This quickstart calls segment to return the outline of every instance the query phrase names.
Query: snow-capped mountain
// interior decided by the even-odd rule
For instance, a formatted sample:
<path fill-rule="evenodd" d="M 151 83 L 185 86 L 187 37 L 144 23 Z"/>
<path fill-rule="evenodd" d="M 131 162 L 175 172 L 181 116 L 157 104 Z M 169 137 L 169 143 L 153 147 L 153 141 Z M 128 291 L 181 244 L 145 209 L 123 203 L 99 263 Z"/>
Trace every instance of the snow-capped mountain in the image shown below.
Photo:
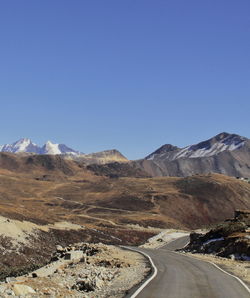
<path fill-rule="evenodd" d="M 23 138 L 13 143 L 0 146 L 0 152 L 21 153 L 26 153 L 45 154 L 49 154 L 53 155 L 60 154 L 68 154 L 77 155 L 81 153 L 77 151 L 70 148 L 63 144 L 55 144 L 49 141 L 44 145 L 40 147 L 27 138 Z"/>
<path fill-rule="evenodd" d="M 50 141 L 48 141 L 41 149 L 41 153 L 39 154 L 49 154 L 53 155 L 60 154 L 70 154 L 77 155 L 81 153 L 70 148 L 63 144 L 55 144 Z"/>
<path fill-rule="evenodd" d="M 216 155 L 224 151 L 232 151 L 241 148 L 247 142 L 247 138 L 234 134 L 224 133 L 219 134 L 211 139 L 204 141 L 194 145 L 190 145 L 184 148 L 180 148 L 173 146 L 169 144 L 164 145 L 148 156 L 144 159 L 151 160 L 160 159 L 164 158 L 172 161 L 181 158 L 192 158 L 207 157 L 211 156 Z"/>
<path fill-rule="evenodd" d="M 64 144 L 60 144 L 52 143 L 51 141 L 47 141 L 42 147 L 40 147 L 27 138 L 23 138 L 13 143 L 0 146 L 0 152 L 19 153 L 32 153 L 40 155 L 62 155 L 62 158 L 82 162 L 86 164 L 103 164 L 113 162 L 128 162 L 128 160 L 118 151 L 114 149 L 112 150 L 108 150 L 95 153 L 85 154 L 81 152 L 75 150 L 69 147 Z"/>
<path fill-rule="evenodd" d="M 136 161 L 137 164 L 152 176 L 187 176 L 196 174 L 219 173 L 237 177 L 250 177 L 250 141 L 248 138 L 233 134 L 223 132 L 207 140 L 194 145 L 190 145 L 183 148 L 179 148 L 168 144 L 161 147 L 143 159 Z"/>
<path fill-rule="evenodd" d="M 31 153 L 35 153 L 39 154 L 40 152 L 40 147 L 38 146 L 29 139 L 27 138 L 23 138 L 11 144 L 7 144 L 0 146 L 0 151 L 3 152 L 19 153 L 24 152 Z"/>

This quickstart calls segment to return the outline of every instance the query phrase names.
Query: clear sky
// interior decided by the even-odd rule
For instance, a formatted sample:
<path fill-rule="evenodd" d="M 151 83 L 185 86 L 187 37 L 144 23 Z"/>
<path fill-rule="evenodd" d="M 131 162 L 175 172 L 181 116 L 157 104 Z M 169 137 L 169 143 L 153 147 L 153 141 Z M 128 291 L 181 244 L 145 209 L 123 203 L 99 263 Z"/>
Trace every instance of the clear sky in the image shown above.
<path fill-rule="evenodd" d="M 143 157 L 165 143 L 183 146 L 201 141 L 224 131 L 235 133 L 249 137 L 250 119 L 250 0 L 244 0 L 149 0 L 0 0 L 0 123 L 1 129 L 0 144 L 10 143 L 22 137 L 28 137 L 40 145 L 49 139 L 58 143 L 64 143 L 76 149 L 86 153 L 115 148 L 131 159 Z"/>

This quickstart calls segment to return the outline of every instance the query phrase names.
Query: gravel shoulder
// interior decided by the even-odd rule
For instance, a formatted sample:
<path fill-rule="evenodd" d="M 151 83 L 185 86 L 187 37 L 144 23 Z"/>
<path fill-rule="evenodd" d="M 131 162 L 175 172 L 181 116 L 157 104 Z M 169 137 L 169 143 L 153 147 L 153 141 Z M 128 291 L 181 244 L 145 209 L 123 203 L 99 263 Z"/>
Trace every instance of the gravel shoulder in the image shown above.
<path fill-rule="evenodd" d="M 160 233 L 148 239 L 144 244 L 140 246 L 142 248 L 157 249 L 161 247 L 162 247 L 170 242 L 175 240 L 181 237 L 189 235 L 189 232 L 184 230 L 168 229 L 161 231 Z"/>

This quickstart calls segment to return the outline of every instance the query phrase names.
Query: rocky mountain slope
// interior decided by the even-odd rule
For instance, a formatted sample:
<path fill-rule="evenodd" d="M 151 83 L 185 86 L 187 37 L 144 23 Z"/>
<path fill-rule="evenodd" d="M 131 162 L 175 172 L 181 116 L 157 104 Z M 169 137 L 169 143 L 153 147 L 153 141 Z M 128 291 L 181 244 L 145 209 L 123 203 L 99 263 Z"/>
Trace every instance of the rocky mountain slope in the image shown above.
<path fill-rule="evenodd" d="M 116 162 L 123 163 L 127 163 L 128 159 L 124 156 L 117 150 L 115 149 L 110 149 L 112 150 L 107 150 L 99 152 L 89 154 L 73 155 L 67 155 L 63 158 L 70 159 L 80 162 L 83 162 L 88 165 L 94 164 L 103 165 L 110 163 Z"/>
<path fill-rule="evenodd" d="M 0 153 L 0 253 L 5 256 L 0 261 L 0 271 L 3 277 L 13 274 L 18 274 L 33 270 L 49 261 L 51 253 L 57 244 L 65 246 L 77 242 L 101 242 L 109 244 L 119 244 L 136 245 L 141 244 L 164 228 L 192 229 L 217 223 L 233 215 L 235 209 L 250 209 L 250 183 L 218 174 L 204 175 L 182 178 L 161 177 L 153 178 L 142 178 L 142 172 L 137 171 L 137 178 L 132 176 L 134 169 L 128 167 L 129 163 L 124 164 L 124 167 L 108 165 L 103 173 L 98 167 L 88 167 L 84 163 L 74 160 L 68 160 L 59 155 L 37 155 L 5 153 Z M 130 177 L 109 176 L 114 171 L 120 171 L 120 176 L 131 174 Z"/>
<path fill-rule="evenodd" d="M 234 219 L 229 219 L 222 223 L 216 226 L 207 233 L 205 234 L 191 233 L 190 238 L 190 242 L 187 247 L 185 247 L 184 251 L 189 252 L 210 254 L 214 254 L 218 256 L 227 257 L 234 259 L 241 260 L 245 260 L 250 261 L 250 210 L 236 210 Z"/>
<path fill-rule="evenodd" d="M 180 228 L 195 228 L 222 220 L 231 215 L 236 208 L 249 208 L 250 183 L 221 175 L 199 175 L 183 178 L 148 178 L 140 171 L 136 172 L 138 176 L 133 177 L 134 169 L 125 167 L 120 169 L 120 175 L 132 173 L 129 177 L 112 176 L 112 169 L 107 164 L 107 172 L 102 172 L 97 166 L 91 167 L 73 160 L 66 160 L 60 156 L 40 155 L 23 156 L 7 153 L 0 153 L 0 214 L 7 216 L 11 215 L 17 219 L 35 220 L 36 223 L 44 222 L 48 223 L 60 220 L 64 221 L 70 219 L 82 224 L 90 223 L 99 226 L 114 228 L 114 232 L 131 224 L 137 224 L 145 229 L 149 226 L 157 228 L 175 227 Z"/>
<path fill-rule="evenodd" d="M 145 158 L 136 162 L 140 167 L 153 176 L 188 176 L 198 174 L 219 173 L 236 177 L 250 177 L 250 140 L 244 137 L 234 134 L 222 133 L 210 139 L 197 144 L 188 146 L 184 148 L 179 148 L 168 144 L 161 147 Z"/>
<path fill-rule="evenodd" d="M 100 173 L 109 172 L 114 176 L 126 176 L 126 172 L 131 176 L 131 169 L 135 171 L 134 176 L 138 176 L 138 171 L 152 177 L 163 176 L 168 176 L 183 177 L 198 174 L 218 173 L 236 177 L 243 177 L 250 178 L 250 139 L 237 135 L 223 132 L 208 140 L 196 144 L 181 148 L 168 144 L 164 145 L 143 159 L 129 162 L 120 152 L 115 149 L 88 154 L 84 154 L 68 147 L 63 144 L 54 144 L 48 141 L 44 146 L 40 147 L 35 144 L 29 139 L 22 139 L 12 144 L 0 146 L 0 152 L 46 155 L 60 155 L 67 160 L 73 160 L 79 163 L 83 163 L 87 165 L 91 165 L 95 164 L 99 165 L 98 170 L 96 166 L 95 171 Z M 122 165 L 119 167 L 114 163 L 130 163 L 126 166 Z M 108 171 L 106 164 L 111 164 Z M 102 170 L 102 165 L 105 165 Z M 124 169 L 129 167 L 129 170 Z"/>
<path fill-rule="evenodd" d="M 63 144 L 56 144 L 49 141 L 41 147 L 40 147 L 27 138 L 24 138 L 17 141 L 12 144 L 6 144 L 0 146 L 0 152 L 5 152 L 19 154 L 24 154 L 49 155 L 60 155 L 64 158 L 70 160 L 75 160 L 79 162 L 83 162 L 86 164 L 104 164 L 114 162 L 118 162 L 122 163 L 124 162 L 128 162 L 127 158 L 122 155 L 119 151 L 115 149 L 107 150 L 95 153 L 85 154 L 70 148 Z"/>

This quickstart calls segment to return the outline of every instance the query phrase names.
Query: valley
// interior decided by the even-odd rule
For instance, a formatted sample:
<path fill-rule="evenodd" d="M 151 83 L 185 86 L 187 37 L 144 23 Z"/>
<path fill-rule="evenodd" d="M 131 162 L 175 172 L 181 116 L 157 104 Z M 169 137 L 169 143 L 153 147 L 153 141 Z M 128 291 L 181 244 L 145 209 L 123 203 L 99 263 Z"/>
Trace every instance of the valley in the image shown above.
<path fill-rule="evenodd" d="M 67 154 L 35 154 L 31 152 L 0 152 L 0 252 L 4 256 L 0 261 L 0 278 L 3 282 L 7 277 L 24 276 L 37 269 L 51 264 L 53 255 L 57 246 L 69 247 L 77 243 L 84 245 L 88 243 L 93 244 L 138 246 L 146 243 L 149 238 L 167 230 L 171 230 L 172 235 L 185 235 L 196 229 L 209 229 L 228 218 L 232 218 L 236 209 L 245 210 L 250 209 L 250 184 L 247 179 L 241 179 L 215 172 L 203 172 L 185 176 L 181 175 L 174 177 L 155 174 L 141 163 L 154 162 L 155 155 L 162 154 L 162 150 L 178 150 L 174 147 L 166 146 L 152 157 L 141 161 L 127 161 L 115 149 L 89 155 Z M 205 158 L 221 158 L 221 154 L 234 154 L 238 150 L 244 150 L 245 139 L 240 146 L 230 152 L 226 146 L 222 152 L 217 152 L 212 156 L 195 158 L 188 156 L 188 162 L 196 164 L 197 160 Z M 140 278 L 145 278 L 144 272 Z M 178 161 L 184 161 L 182 157 Z"/>

